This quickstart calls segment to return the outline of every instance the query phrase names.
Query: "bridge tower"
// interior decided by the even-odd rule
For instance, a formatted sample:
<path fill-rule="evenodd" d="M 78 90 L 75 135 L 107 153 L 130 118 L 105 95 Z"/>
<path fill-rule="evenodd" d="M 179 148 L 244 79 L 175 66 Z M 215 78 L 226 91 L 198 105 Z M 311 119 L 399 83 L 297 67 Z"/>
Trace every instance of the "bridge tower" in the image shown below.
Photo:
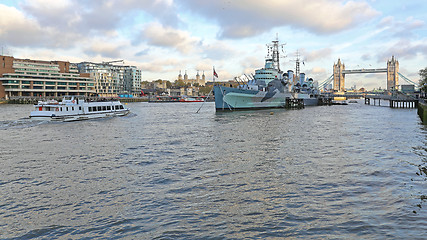
<path fill-rule="evenodd" d="M 397 90 L 398 88 L 398 81 L 399 63 L 392 55 L 392 59 L 387 62 L 387 90 Z"/>
<path fill-rule="evenodd" d="M 333 89 L 334 91 L 343 92 L 345 91 L 345 73 L 344 75 L 345 66 L 341 61 L 339 58 L 338 61 L 335 65 L 334 63 L 333 72 Z"/>

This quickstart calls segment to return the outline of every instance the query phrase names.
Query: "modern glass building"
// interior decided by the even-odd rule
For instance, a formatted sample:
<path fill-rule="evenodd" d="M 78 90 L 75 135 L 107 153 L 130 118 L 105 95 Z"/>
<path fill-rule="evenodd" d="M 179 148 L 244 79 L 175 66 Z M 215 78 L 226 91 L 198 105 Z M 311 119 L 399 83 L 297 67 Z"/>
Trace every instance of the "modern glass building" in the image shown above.
<path fill-rule="evenodd" d="M 141 74 L 141 70 L 133 66 L 114 65 L 109 62 L 97 63 L 87 62 L 84 62 L 77 64 L 80 73 L 85 73 L 90 74 L 90 77 L 94 79 L 97 93 L 101 97 L 116 97 L 120 94 L 124 93 L 131 94 L 141 94 L 141 85 L 142 79 Z"/>
<path fill-rule="evenodd" d="M 88 74 L 80 73 L 78 71 L 77 65 L 69 62 L 61 61 L 47 61 L 24 59 L 18 59 L 11 56 L 0 56 L 0 98 L 8 98 L 28 96 L 29 97 L 55 97 L 67 95 L 78 95 L 91 96 L 96 94 L 95 82 Z"/>

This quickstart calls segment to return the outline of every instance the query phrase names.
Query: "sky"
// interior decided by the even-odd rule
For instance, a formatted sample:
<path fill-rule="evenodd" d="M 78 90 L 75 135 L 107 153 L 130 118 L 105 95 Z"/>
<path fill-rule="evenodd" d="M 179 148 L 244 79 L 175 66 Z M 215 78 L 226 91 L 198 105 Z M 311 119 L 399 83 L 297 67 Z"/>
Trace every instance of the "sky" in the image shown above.
<path fill-rule="evenodd" d="M 333 65 L 340 58 L 348 69 L 385 68 L 387 60 L 394 56 L 400 62 L 400 73 L 415 82 L 419 81 L 419 70 L 427 67 L 427 5 L 425 0 L 368 0 L 364 1 L 320 0 L 270 0 L 266 1 L 252 0 L 0 0 L 0 44 L 3 54 L 21 58 L 77 62 L 88 61 L 97 62 L 117 60 L 124 60 L 125 64 L 136 66 L 142 70 L 143 80 L 150 81 L 159 79 L 175 81 L 180 71 L 194 78 L 198 71 L 206 75 L 207 80 L 211 80 L 213 65 L 221 80 L 229 80 L 244 73 L 251 73 L 264 66 L 267 49 L 266 45 L 277 38 L 285 45 L 280 60 L 282 70 L 294 69 L 297 50 L 304 62 L 300 70 L 316 81 L 322 82 L 332 75 Z M 386 88 L 386 74 L 368 74 L 346 75 L 346 87 Z M 401 84 L 407 83 L 400 79 Z"/>

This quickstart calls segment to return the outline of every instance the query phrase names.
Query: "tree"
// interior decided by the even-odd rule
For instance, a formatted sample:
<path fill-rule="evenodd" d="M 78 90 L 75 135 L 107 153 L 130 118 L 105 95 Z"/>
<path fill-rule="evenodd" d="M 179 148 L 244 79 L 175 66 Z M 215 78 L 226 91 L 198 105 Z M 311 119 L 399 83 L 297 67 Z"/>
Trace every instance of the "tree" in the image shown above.
<path fill-rule="evenodd" d="M 186 86 L 186 83 L 182 80 L 179 80 L 175 81 L 175 86 L 178 87 L 182 87 Z"/>
<path fill-rule="evenodd" d="M 169 81 L 167 81 L 166 84 L 167 88 L 171 88 L 172 87 L 172 83 Z"/>
<path fill-rule="evenodd" d="M 420 90 L 424 91 L 422 92 L 427 92 L 427 66 L 425 69 L 421 69 L 419 72 L 420 78 L 419 84 Z"/>
<path fill-rule="evenodd" d="M 203 87 L 199 87 L 199 94 L 203 94 L 206 95 L 212 90 L 213 86 L 205 86 Z"/>

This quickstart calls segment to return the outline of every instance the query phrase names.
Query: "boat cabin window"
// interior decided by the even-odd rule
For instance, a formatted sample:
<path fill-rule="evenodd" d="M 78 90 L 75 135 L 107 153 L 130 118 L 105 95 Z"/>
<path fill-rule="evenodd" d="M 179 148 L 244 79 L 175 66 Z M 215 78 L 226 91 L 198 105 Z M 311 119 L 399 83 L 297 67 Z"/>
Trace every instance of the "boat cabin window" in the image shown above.
<path fill-rule="evenodd" d="M 102 111 L 102 107 L 100 106 L 98 106 L 97 109 L 98 111 Z"/>
<path fill-rule="evenodd" d="M 66 107 L 66 111 L 69 111 L 68 107 Z"/>
<path fill-rule="evenodd" d="M 74 111 L 74 107 L 72 107 L 72 111 Z"/>
<path fill-rule="evenodd" d="M 105 105 L 104 107 L 103 105 L 103 111 L 106 111 L 107 110 Z"/>
<path fill-rule="evenodd" d="M 123 105 L 120 105 L 120 109 L 124 109 Z"/>
<path fill-rule="evenodd" d="M 81 106 L 79 106 L 79 110 L 82 110 Z"/>
<path fill-rule="evenodd" d="M 117 106 L 116 104 L 115 109 L 118 110 L 119 108 L 118 104 Z"/>
<path fill-rule="evenodd" d="M 107 110 L 111 110 L 111 106 L 107 106 Z"/>

